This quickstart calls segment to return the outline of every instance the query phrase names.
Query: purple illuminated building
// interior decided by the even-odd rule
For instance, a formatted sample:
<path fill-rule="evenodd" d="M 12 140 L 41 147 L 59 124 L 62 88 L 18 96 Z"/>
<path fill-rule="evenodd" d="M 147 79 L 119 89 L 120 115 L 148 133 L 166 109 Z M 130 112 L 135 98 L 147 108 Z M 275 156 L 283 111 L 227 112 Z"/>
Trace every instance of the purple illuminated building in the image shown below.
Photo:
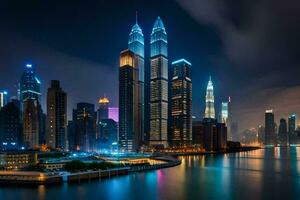
<path fill-rule="evenodd" d="M 119 121 L 119 108 L 117 107 L 109 107 L 108 110 L 109 119 L 112 119 L 117 122 Z"/>

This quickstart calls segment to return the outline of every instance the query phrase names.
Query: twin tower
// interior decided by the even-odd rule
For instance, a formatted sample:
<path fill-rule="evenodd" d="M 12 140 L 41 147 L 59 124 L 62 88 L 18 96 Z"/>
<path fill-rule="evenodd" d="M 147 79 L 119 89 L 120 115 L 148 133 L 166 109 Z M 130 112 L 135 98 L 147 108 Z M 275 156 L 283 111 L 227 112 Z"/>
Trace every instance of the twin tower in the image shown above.
<path fill-rule="evenodd" d="M 160 17 L 155 20 L 150 39 L 150 77 L 147 82 L 149 90 L 145 94 L 145 87 L 144 40 L 144 36 L 142 30 L 136 21 L 129 35 L 128 48 L 120 53 L 119 81 L 119 139 L 120 147 L 126 151 L 136 151 L 146 142 L 150 145 L 167 145 L 168 131 L 168 49 L 167 34 L 163 23 Z M 144 112 L 146 108 L 147 113 Z"/>

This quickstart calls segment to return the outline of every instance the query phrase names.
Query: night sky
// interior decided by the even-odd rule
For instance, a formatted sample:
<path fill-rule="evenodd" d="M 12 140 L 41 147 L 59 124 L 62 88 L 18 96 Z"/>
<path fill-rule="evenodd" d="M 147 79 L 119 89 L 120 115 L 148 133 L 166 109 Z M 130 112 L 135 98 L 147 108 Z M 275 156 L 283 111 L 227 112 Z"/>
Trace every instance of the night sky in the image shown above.
<path fill-rule="evenodd" d="M 127 48 L 128 35 L 132 26 L 135 22 L 135 12 L 138 11 L 138 20 L 145 36 L 146 52 L 146 65 L 149 64 L 149 40 L 152 27 L 157 16 L 161 17 L 167 30 L 169 47 L 169 63 L 176 59 L 185 58 L 192 63 L 193 79 L 193 114 L 199 118 L 203 116 L 204 110 L 204 100 L 206 85 L 210 74 L 214 83 L 217 111 L 219 112 L 220 103 L 231 96 L 233 109 L 233 117 L 238 121 L 240 130 L 263 124 L 265 108 L 273 108 L 275 112 L 275 118 L 278 124 L 280 118 L 292 113 L 300 114 L 300 50 L 300 0 L 245 0 L 241 1 L 233 0 L 180 0 L 176 1 L 166 0 L 124 0 L 120 1 L 108 0 L 81 0 L 66 1 L 60 0 L 5 0 L 0 2 L 0 89 L 7 89 L 11 96 L 16 96 L 16 87 L 26 62 L 32 62 L 42 83 L 42 103 L 45 111 L 46 91 L 52 79 L 59 79 L 63 88 L 68 94 L 68 109 L 69 117 L 76 103 L 84 101 L 95 103 L 99 97 L 105 95 L 110 98 L 113 106 L 118 106 L 118 64 L 120 51 Z"/>

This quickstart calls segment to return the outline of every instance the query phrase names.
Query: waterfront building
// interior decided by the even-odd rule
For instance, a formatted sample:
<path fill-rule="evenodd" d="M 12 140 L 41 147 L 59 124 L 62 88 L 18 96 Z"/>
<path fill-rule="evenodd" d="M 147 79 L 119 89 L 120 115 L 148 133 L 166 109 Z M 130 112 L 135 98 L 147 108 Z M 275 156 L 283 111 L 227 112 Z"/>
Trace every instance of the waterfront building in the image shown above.
<path fill-rule="evenodd" d="M 47 146 L 53 149 L 57 149 L 64 150 L 66 149 L 66 139 L 67 117 L 67 96 L 66 92 L 64 92 L 60 85 L 60 82 L 57 80 L 52 80 L 51 82 L 51 86 L 48 90 L 47 95 L 47 129 L 46 140 Z"/>
<path fill-rule="evenodd" d="M 276 141 L 275 128 L 274 115 L 273 110 L 269 109 L 271 110 L 266 110 L 265 115 L 265 145 L 274 145 Z"/>
<path fill-rule="evenodd" d="M 139 73 L 138 64 L 139 60 L 133 52 L 129 50 L 123 50 L 120 55 L 119 80 L 119 107 L 120 111 L 119 116 L 119 143 L 121 150 L 130 152 L 133 151 L 138 151 L 142 140 L 143 135 L 141 131 L 141 119 L 140 112 L 138 104 L 140 98 L 139 95 Z"/>
<path fill-rule="evenodd" d="M 40 102 L 40 98 L 41 94 L 40 89 L 41 82 L 40 81 L 37 77 L 36 75 L 32 64 L 26 64 L 24 71 L 21 77 L 19 88 L 20 86 L 20 90 L 19 97 L 21 104 L 21 109 L 23 112 L 23 104 L 26 99 L 32 99 L 36 100 Z"/>
<path fill-rule="evenodd" d="M 3 151 L 5 152 L 0 152 L 0 167 L 5 169 L 8 170 L 15 170 L 27 167 L 36 165 L 38 161 L 38 157 L 36 152 L 32 151 Z"/>
<path fill-rule="evenodd" d="M 73 120 L 75 128 L 75 136 L 74 141 L 76 148 L 76 150 L 81 151 L 90 152 L 94 151 L 94 144 L 96 137 L 96 117 L 95 106 L 94 104 L 86 103 L 77 103 L 77 108 L 73 110 Z"/>
<path fill-rule="evenodd" d="M 116 145 L 118 141 L 118 124 L 112 119 L 103 119 L 102 121 L 101 119 L 101 124 L 100 129 L 101 127 L 101 132 L 102 136 L 101 137 L 98 141 L 99 141 L 99 149 L 112 149 L 114 144 L 115 145 Z"/>
<path fill-rule="evenodd" d="M 215 119 L 215 114 L 214 101 L 213 84 L 211 80 L 211 78 L 210 76 L 207 87 L 206 96 L 205 102 L 206 102 L 205 114 L 205 118 L 208 118 Z"/>
<path fill-rule="evenodd" d="M 170 123 L 171 121 L 170 130 L 171 134 L 170 135 L 170 142 L 172 146 L 181 146 L 190 145 L 192 141 L 192 91 L 191 68 L 191 63 L 184 59 L 182 59 L 172 62 L 171 83 L 171 118 Z"/>
<path fill-rule="evenodd" d="M 27 98 L 27 99 L 23 101 L 23 144 L 25 148 L 30 149 L 35 149 L 39 148 L 40 144 L 39 143 L 39 139 L 40 135 L 44 134 L 43 131 L 42 116 L 43 114 L 41 106 L 39 103 L 39 101 L 35 99 Z"/>
<path fill-rule="evenodd" d="M 280 122 L 278 132 L 278 140 L 279 138 L 278 143 L 282 146 L 287 146 L 288 142 L 288 135 L 287 124 L 286 120 L 282 118 L 281 120 L 280 118 Z"/>
<path fill-rule="evenodd" d="M 228 97 L 227 107 L 227 111 L 228 115 L 227 122 L 226 127 L 227 125 L 227 139 L 231 141 L 233 140 L 233 135 L 231 129 L 232 123 L 234 123 L 232 110 L 232 101 L 231 97 Z"/>
<path fill-rule="evenodd" d="M 296 116 L 295 114 L 291 114 L 288 118 L 288 133 L 289 143 L 292 144 L 296 144 L 297 142 L 296 126 Z"/>
<path fill-rule="evenodd" d="M 140 118 L 140 124 L 139 122 L 140 128 L 140 133 L 142 134 L 141 138 L 141 142 L 145 140 L 146 135 L 145 134 L 145 82 L 145 77 L 144 56 L 144 36 L 142 30 L 139 25 L 137 19 L 137 14 L 136 17 L 136 22 L 132 28 L 128 39 L 128 49 L 131 51 L 135 54 L 136 64 L 135 68 L 137 68 L 139 73 L 138 78 L 139 89 L 138 110 Z"/>
<path fill-rule="evenodd" d="M 74 121 L 70 120 L 68 121 L 67 130 L 67 149 L 70 151 L 74 151 L 78 150 L 76 148 L 76 144 L 75 140 L 76 141 L 75 137 L 76 137 L 75 125 Z"/>
<path fill-rule="evenodd" d="M 6 105 L 7 103 L 8 95 L 7 91 L 3 91 L 5 90 L 1 91 L 0 92 L 0 109 Z"/>
<path fill-rule="evenodd" d="M 210 118 L 204 118 L 203 121 L 194 121 L 193 124 L 193 141 L 194 145 L 198 146 L 205 149 L 207 151 L 219 151 L 226 148 L 227 146 L 227 127 L 222 123 L 218 123 L 216 119 Z"/>
<path fill-rule="evenodd" d="M 17 149 L 21 146 L 22 126 L 21 120 L 20 117 L 20 105 L 18 100 L 13 100 L 13 101 L 5 105 L 0 111 L 0 149 L 3 150 L 13 149 Z"/>
<path fill-rule="evenodd" d="M 162 146 L 167 146 L 168 135 L 167 130 L 168 132 L 168 66 L 167 35 L 166 30 L 162 21 L 160 17 L 158 17 L 155 22 L 152 31 L 150 41 L 150 111 L 149 144 L 155 146 L 157 145 Z"/>
<path fill-rule="evenodd" d="M 98 102 L 99 104 L 99 106 L 97 110 L 97 120 L 96 122 L 97 126 L 97 130 L 96 139 L 100 138 L 101 136 L 101 120 L 107 119 L 109 118 L 108 113 L 109 115 L 108 109 L 109 103 L 109 99 L 105 97 L 101 98 L 100 98 Z"/>
<path fill-rule="evenodd" d="M 232 122 L 230 125 L 230 133 L 232 138 L 229 138 L 233 141 L 238 141 L 239 137 L 239 130 L 238 123 L 236 122 Z"/>

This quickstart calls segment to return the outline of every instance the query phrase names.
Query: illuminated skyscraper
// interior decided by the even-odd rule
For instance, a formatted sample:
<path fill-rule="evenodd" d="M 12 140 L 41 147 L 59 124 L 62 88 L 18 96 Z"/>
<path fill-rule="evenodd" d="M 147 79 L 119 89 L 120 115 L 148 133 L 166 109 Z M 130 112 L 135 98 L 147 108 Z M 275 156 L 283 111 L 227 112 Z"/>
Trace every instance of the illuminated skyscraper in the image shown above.
<path fill-rule="evenodd" d="M 128 43 L 128 47 L 130 51 L 131 51 L 135 54 L 136 64 L 135 68 L 137 68 L 139 73 L 138 79 L 139 81 L 139 93 L 138 108 L 138 112 L 140 112 L 140 131 L 142 135 L 140 140 L 144 140 L 145 136 L 145 83 L 145 77 L 144 56 L 144 36 L 142 32 L 142 30 L 138 24 L 137 17 L 136 15 L 136 22 L 134 26 L 133 26 L 129 35 Z"/>
<path fill-rule="evenodd" d="M 136 55 L 132 51 L 128 50 L 123 50 L 120 55 L 119 80 L 119 142 L 121 150 L 126 151 L 138 151 L 140 142 L 142 140 L 141 125 L 141 118 L 138 104 L 140 99 L 139 94 L 139 80 L 138 59 Z"/>
<path fill-rule="evenodd" d="M 276 137 L 275 132 L 275 128 L 274 115 L 273 110 L 266 110 L 265 115 L 265 144 L 268 145 L 274 145 L 276 141 L 275 142 Z"/>
<path fill-rule="evenodd" d="M 206 103 L 205 114 L 205 118 L 210 118 L 215 119 L 215 113 L 214 102 L 213 85 L 211 79 L 211 77 L 210 77 L 208 82 L 206 96 Z"/>
<path fill-rule="evenodd" d="M 297 140 L 296 131 L 296 116 L 295 114 L 291 114 L 288 119 L 288 132 L 289 142 L 290 144 L 294 144 L 298 141 L 295 140 Z"/>
<path fill-rule="evenodd" d="M 7 91 L 0 91 L 0 109 L 6 105 L 7 103 L 7 98 L 8 94 Z"/>
<path fill-rule="evenodd" d="M 47 97 L 47 127 L 46 142 L 49 147 L 56 149 L 66 150 L 67 138 L 66 132 L 67 126 L 67 95 L 62 89 L 60 86 L 60 82 L 57 80 L 52 80 L 51 82 L 51 86 L 48 90 Z"/>
<path fill-rule="evenodd" d="M 221 107 L 221 122 L 225 124 L 227 128 L 228 126 L 228 102 L 222 102 Z"/>
<path fill-rule="evenodd" d="M 22 103 L 27 99 L 34 99 L 39 101 L 40 103 L 40 98 L 41 94 L 40 89 L 40 85 L 41 83 L 35 74 L 32 64 L 26 64 L 25 70 L 24 71 L 21 77 L 20 84 L 20 96 L 21 108 L 23 108 Z"/>
<path fill-rule="evenodd" d="M 183 59 L 172 62 L 172 66 L 171 95 L 171 124 L 170 128 L 171 130 L 170 139 L 172 145 L 179 146 L 191 144 L 192 140 L 192 91 L 191 68 L 191 63 L 185 60 L 186 59 Z"/>
<path fill-rule="evenodd" d="M 101 120 L 108 119 L 108 113 L 109 99 L 105 97 L 101 98 L 100 98 L 98 102 L 99 104 L 99 106 L 97 112 L 97 118 L 96 125 L 97 123 L 96 127 L 97 129 L 96 134 L 97 132 L 96 136 L 96 139 L 100 138 L 102 134 L 101 133 Z"/>
<path fill-rule="evenodd" d="M 150 130 L 150 134 L 149 138 L 150 142 L 150 145 L 162 145 L 167 146 L 167 142 L 168 116 L 168 71 L 167 34 L 163 23 L 160 17 L 158 17 L 155 22 L 152 30 L 150 42 L 150 69 Z"/>

